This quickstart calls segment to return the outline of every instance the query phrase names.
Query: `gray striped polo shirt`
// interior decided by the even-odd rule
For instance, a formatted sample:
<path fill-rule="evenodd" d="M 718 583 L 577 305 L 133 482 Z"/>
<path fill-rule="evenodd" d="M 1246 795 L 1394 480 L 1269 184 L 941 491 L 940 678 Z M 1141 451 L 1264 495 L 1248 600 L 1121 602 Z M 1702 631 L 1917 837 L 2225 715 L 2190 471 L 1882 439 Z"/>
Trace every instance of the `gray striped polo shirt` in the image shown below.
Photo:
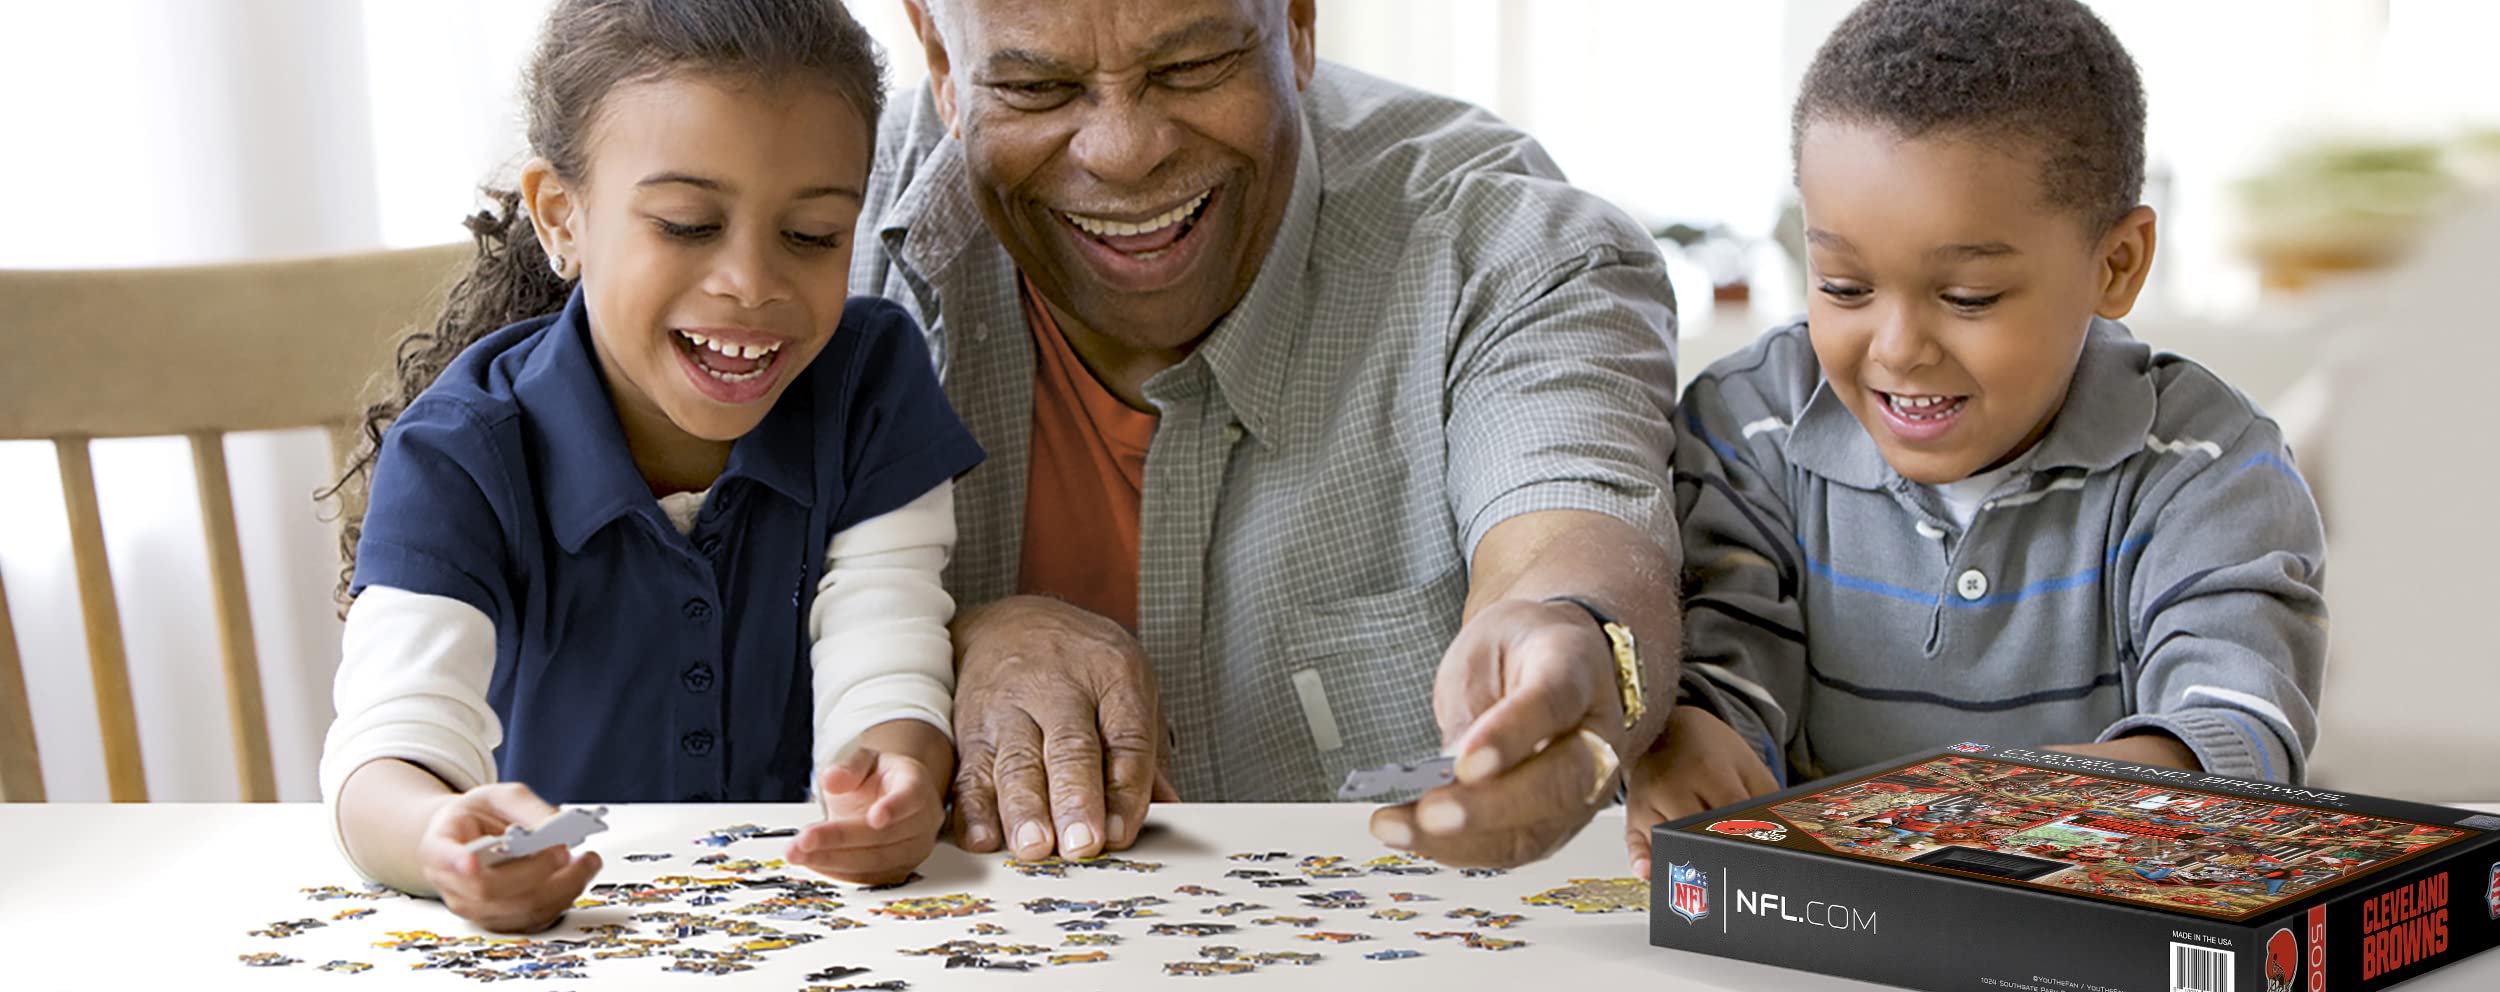
<path fill-rule="evenodd" d="M 2188 359 L 2154 352 L 2116 323 L 2095 320 L 2061 411 L 2025 466 L 1998 485 L 1963 532 L 1933 490 L 1902 479 L 1823 380 L 1803 322 L 1782 328 L 1706 370 L 1688 390 L 1679 416 L 1675 487 L 1686 556 L 1686 690 L 1786 761 L 1794 777 L 1832 773 L 1963 739 L 2022 746 L 2099 741 L 2149 726 L 2179 737 L 2212 773 L 2297 782 L 2316 732 L 2315 710 L 2327 645 L 2321 518 L 2276 425 L 2243 396 Z"/>

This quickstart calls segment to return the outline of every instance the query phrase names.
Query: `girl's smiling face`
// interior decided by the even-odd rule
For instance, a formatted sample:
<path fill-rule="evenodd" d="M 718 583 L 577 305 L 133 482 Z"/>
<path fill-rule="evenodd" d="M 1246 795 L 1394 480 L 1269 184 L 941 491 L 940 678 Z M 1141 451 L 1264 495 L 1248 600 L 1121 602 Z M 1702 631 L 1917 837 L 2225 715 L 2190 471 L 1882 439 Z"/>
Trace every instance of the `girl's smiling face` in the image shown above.
<path fill-rule="evenodd" d="M 1799 141 L 1798 175 L 1809 246 L 1809 336 L 1828 385 L 1902 478 L 1928 485 L 1957 481 L 2007 462 L 2038 442 L 2061 409 L 2094 314 L 2116 319 L 2127 314 L 2149 268 L 2154 238 L 2153 212 L 2140 205 L 2107 229 L 2047 200 L 2037 150 L 1952 136 L 1906 138 L 1884 127 L 1823 120 L 1806 128 Z"/>
<path fill-rule="evenodd" d="M 634 458 L 658 487 L 666 476 L 708 485 L 733 441 L 753 429 L 836 331 L 848 293 L 847 273 L 867 178 L 869 125 L 849 103 L 826 87 L 682 73 L 620 84 L 605 96 L 590 127 L 584 175 L 567 179 L 542 158 L 525 167 L 521 187 L 548 253 L 581 279 L 595 350 Z"/>

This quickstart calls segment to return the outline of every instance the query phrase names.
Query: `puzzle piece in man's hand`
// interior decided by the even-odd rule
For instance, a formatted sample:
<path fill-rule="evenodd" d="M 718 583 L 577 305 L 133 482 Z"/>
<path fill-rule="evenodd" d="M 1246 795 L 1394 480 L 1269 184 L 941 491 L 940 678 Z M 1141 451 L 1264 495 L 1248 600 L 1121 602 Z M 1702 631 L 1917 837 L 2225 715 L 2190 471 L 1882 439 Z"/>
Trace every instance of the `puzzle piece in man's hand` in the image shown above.
<path fill-rule="evenodd" d="M 490 866 L 529 855 L 554 847 L 569 847 L 580 843 L 589 836 L 608 829 L 603 820 L 607 807 L 566 808 L 534 829 L 514 824 L 501 834 L 478 838 L 468 845 L 469 850 L 476 852 L 481 866 Z"/>
<path fill-rule="evenodd" d="M 1413 762 L 1393 762 L 1373 768 L 1351 770 L 1337 792 L 1336 798 L 1340 800 L 1362 799 L 1391 793 L 1421 791 L 1451 784 L 1455 781 L 1455 756 L 1441 755 Z"/>

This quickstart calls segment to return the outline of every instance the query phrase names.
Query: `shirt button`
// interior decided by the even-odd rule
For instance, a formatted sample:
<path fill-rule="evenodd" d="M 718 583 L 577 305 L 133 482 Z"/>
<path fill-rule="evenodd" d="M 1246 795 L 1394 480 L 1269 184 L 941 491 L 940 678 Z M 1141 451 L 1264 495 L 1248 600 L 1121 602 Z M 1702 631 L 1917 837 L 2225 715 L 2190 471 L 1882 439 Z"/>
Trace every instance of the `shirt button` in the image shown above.
<path fill-rule="evenodd" d="M 681 675 L 682 683 L 688 691 L 698 693 L 705 692 L 714 684 L 715 676 L 713 669 L 707 664 L 698 662 L 689 666 Z"/>
<path fill-rule="evenodd" d="M 683 613 L 688 620 L 700 622 L 708 618 L 711 612 L 710 604 L 699 598 L 689 600 L 684 604 Z"/>
<path fill-rule="evenodd" d="M 1239 422 L 1226 424 L 1223 432 L 1224 438 L 1228 444 L 1238 444 L 1245 435 L 1245 429 Z"/>
<path fill-rule="evenodd" d="M 1956 584 L 1956 591 L 1966 601 L 1976 601 L 1987 595 L 1989 588 L 1989 580 L 1981 571 L 1973 569 L 1964 571 L 1958 578 Z"/>
<path fill-rule="evenodd" d="M 709 731 L 697 730 L 684 735 L 681 739 L 681 748 L 689 755 L 699 757 L 710 753 L 715 743 L 713 735 Z"/>

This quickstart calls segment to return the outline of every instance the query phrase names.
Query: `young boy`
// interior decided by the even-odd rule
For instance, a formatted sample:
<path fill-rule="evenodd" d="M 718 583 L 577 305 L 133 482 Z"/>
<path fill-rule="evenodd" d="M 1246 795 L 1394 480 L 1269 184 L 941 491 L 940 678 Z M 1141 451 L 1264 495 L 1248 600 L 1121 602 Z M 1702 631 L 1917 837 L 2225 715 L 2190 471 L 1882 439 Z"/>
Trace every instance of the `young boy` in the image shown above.
<path fill-rule="evenodd" d="M 1771 789 L 1773 767 L 1797 781 L 1963 740 L 2062 748 L 2116 759 L 2295 782 L 2312 740 L 2326 641 L 2321 521 L 2275 423 L 2207 370 L 2134 341 L 2122 325 L 2151 267 L 2156 218 L 2140 203 L 2145 106 L 2134 64 L 2107 28 L 2076 0 L 1870 0 L 1841 23 L 1808 70 L 1793 117 L 1794 155 L 1810 250 L 1807 322 L 1782 328 L 1704 372 L 1685 395 L 1674 456 L 1686 556 L 1686 679 L 1669 735 L 1634 767 L 1627 844 L 1644 876 L 1650 825 Z"/>

